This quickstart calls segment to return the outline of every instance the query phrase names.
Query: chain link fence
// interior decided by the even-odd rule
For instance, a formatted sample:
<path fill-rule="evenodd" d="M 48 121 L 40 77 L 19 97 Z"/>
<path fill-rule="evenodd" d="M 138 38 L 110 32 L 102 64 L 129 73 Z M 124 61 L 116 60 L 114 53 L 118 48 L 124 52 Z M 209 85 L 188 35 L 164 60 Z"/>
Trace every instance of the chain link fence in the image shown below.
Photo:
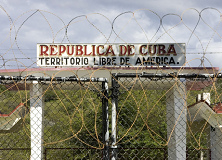
<path fill-rule="evenodd" d="M 199 114 L 198 112 L 192 113 L 189 112 L 189 105 L 196 103 L 196 98 L 198 94 L 206 92 L 218 93 L 211 87 L 216 83 L 212 77 L 210 78 L 203 75 L 197 75 L 153 74 L 116 74 L 113 78 L 116 82 L 117 89 L 119 94 L 115 97 L 118 99 L 117 118 L 117 124 L 116 122 L 118 133 L 117 139 L 118 153 L 118 158 L 123 159 L 176 159 L 176 157 L 182 159 L 194 159 L 210 157 L 210 145 L 208 145 L 210 139 L 205 139 L 210 130 L 206 120 L 202 119 L 196 121 L 195 118 L 190 121 L 188 121 L 190 114 Z M 200 127 L 198 130 L 195 130 L 194 124 Z M 181 151 L 184 151 L 183 155 Z"/>
<path fill-rule="evenodd" d="M 31 143 L 33 143 L 33 147 L 38 146 L 37 142 L 33 139 L 31 134 L 33 127 L 30 127 L 31 122 L 35 128 L 38 135 L 42 135 L 40 142 L 44 152 L 42 156 L 45 159 L 98 159 L 103 157 L 103 151 L 104 146 L 102 135 L 104 134 L 102 130 L 103 125 L 102 102 L 104 103 L 105 89 L 103 83 L 107 83 L 105 79 L 90 79 L 84 78 L 80 79 L 73 77 L 64 78 L 58 77 L 53 79 L 51 78 L 27 77 L 1 77 L 1 97 L 2 101 L 1 106 L 1 113 L 7 113 L 9 118 L 8 121 L 1 121 L 2 134 L 1 135 L 1 159 L 29 159 L 31 155 Z M 44 101 L 42 108 L 43 108 L 42 129 L 38 130 L 42 126 L 37 126 L 41 117 L 39 119 L 37 116 L 41 110 L 37 110 L 37 111 L 30 122 L 31 113 L 36 111 L 30 109 L 39 107 L 40 100 Z M 22 115 L 20 113 L 13 117 L 9 115 L 15 114 L 14 111 L 20 102 L 26 106 L 26 113 Z M 7 124 L 10 120 L 14 123 L 21 123 L 15 129 L 7 128 L 6 122 Z M 38 82 L 39 86 L 35 89 L 33 85 L 34 82 Z M 6 119 L 5 114 L 1 114 L 1 119 Z M 19 108 L 19 112 L 23 112 L 23 108 Z M 17 117 L 22 121 L 16 122 Z"/>
<path fill-rule="evenodd" d="M 194 74 L 188 75 L 174 74 L 132 74 L 128 73 L 126 74 L 113 74 L 109 86 L 106 79 L 102 78 L 50 77 L 46 78 L 40 77 L 14 77 L 0 76 L 1 81 L 0 88 L 1 107 L 0 122 L 1 126 L 0 155 L 0 159 L 33 159 L 33 155 L 38 155 L 40 159 L 179 159 L 220 159 L 222 151 L 221 138 L 222 133 L 220 129 L 222 121 L 220 114 L 222 112 L 221 101 L 221 92 L 222 90 L 221 75 L 200 75 Z M 33 136 L 36 131 L 38 136 Z M 38 110 L 39 106 L 43 110 Z"/>
<path fill-rule="evenodd" d="M 105 95 L 104 91 L 105 89 L 102 83 L 105 82 L 94 82 L 87 80 L 86 82 L 82 81 L 70 82 L 51 83 L 45 94 L 44 128 L 44 132 L 45 154 L 46 159 L 55 159 L 56 156 L 59 159 L 100 159 L 103 155 L 102 151 L 104 147 L 103 138 L 103 113 L 102 114 L 103 107 L 102 103 Z"/>

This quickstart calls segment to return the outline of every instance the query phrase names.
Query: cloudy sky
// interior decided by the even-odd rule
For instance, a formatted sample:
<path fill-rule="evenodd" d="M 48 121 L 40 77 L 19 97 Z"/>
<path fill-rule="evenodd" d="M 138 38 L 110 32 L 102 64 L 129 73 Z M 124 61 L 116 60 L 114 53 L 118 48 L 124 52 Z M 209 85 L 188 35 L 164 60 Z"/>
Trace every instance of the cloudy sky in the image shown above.
<path fill-rule="evenodd" d="M 202 65 L 207 66 L 222 67 L 221 61 L 222 57 L 222 4 L 221 0 L 127 0 L 57 0 L 1 0 L 0 5 L 0 31 L 1 35 L 0 40 L 0 69 L 19 68 L 25 68 L 36 67 L 36 44 L 39 43 L 128 43 L 186 43 L 187 61 L 187 66 L 194 66 L 196 67 L 201 65 L 201 58 L 205 54 L 204 62 Z"/>

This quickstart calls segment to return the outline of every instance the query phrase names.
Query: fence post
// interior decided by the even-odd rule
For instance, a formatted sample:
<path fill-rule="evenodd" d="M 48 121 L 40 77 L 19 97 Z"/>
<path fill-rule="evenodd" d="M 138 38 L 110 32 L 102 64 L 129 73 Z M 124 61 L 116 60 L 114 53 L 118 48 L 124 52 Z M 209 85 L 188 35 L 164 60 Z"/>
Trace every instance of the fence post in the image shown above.
<path fill-rule="evenodd" d="M 42 88 L 41 84 L 37 81 L 33 81 L 33 82 L 30 89 L 30 121 L 31 139 L 31 155 L 30 159 L 33 160 L 42 160 L 43 158 L 43 100 Z"/>
<path fill-rule="evenodd" d="M 119 86 L 116 78 L 118 78 L 114 76 L 114 73 L 112 76 L 112 112 L 111 116 L 112 114 L 111 120 L 112 118 L 111 135 L 111 142 L 112 140 L 111 147 L 111 160 L 116 160 L 117 158 L 117 144 L 116 146 L 117 138 L 117 115 L 118 99 L 118 92 L 119 92 L 118 88 Z"/>
<path fill-rule="evenodd" d="M 109 116 L 108 109 L 108 83 L 106 82 L 102 82 L 103 95 L 102 100 L 102 113 L 103 117 L 102 115 L 103 123 L 103 142 L 104 146 L 103 155 L 103 160 L 109 160 L 109 123 L 108 114 Z"/>
<path fill-rule="evenodd" d="M 185 79 L 177 79 L 176 82 L 171 85 L 175 85 L 167 92 L 166 97 L 166 107 L 167 127 L 168 147 L 168 159 L 171 160 L 185 160 L 186 158 L 186 115 L 187 111 L 186 106 L 186 83 Z"/>

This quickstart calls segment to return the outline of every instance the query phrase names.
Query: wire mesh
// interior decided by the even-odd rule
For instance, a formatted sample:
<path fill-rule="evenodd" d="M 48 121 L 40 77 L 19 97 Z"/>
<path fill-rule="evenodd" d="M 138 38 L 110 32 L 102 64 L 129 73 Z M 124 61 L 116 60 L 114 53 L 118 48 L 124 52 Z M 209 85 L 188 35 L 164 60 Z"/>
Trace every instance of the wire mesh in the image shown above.
<path fill-rule="evenodd" d="M 197 101 L 198 94 L 205 93 L 210 93 L 212 105 L 207 107 L 211 112 L 215 107 L 214 103 L 219 102 L 221 97 L 220 90 L 220 77 L 208 77 L 205 75 L 179 75 L 175 77 L 172 75 L 160 75 L 150 74 L 146 75 L 142 74 L 119 74 L 119 76 L 114 74 L 113 79 L 117 80 L 118 96 L 117 121 L 116 125 L 117 133 L 117 157 L 121 159 L 204 159 L 208 159 L 212 158 L 211 149 L 218 150 L 214 147 L 215 143 L 219 144 L 220 135 L 214 143 L 213 140 L 212 127 L 210 125 L 213 115 L 204 115 L 207 111 L 200 111 L 205 106 L 200 106 L 197 111 L 192 110 L 193 106 L 198 102 L 209 103 L 207 100 L 200 99 Z M 217 152 L 216 159 L 222 157 Z M 216 126 L 216 130 L 220 130 L 218 126 L 220 122 Z"/>
<path fill-rule="evenodd" d="M 62 159 L 66 158 L 67 159 L 71 158 L 73 155 L 77 155 L 76 159 L 90 159 L 88 158 L 96 159 L 101 157 L 101 153 L 100 156 L 95 149 L 103 149 L 104 145 L 102 139 L 102 105 L 100 97 L 98 96 L 99 92 L 92 91 L 92 88 L 88 88 L 86 83 L 78 83 L 73 83 L 67 84 L 65 83 L 55 84 L 51 87 L 45 93 L 45 110 L 44 117 L 45 121 L 44 126 L 44 137 L 47 137 L 45 141 L 45 147 L 51 149 L 47 151 L 47 159 L 53 159 L 53 157 L 59 157 Z M 54 151 L 57 148 L 72 148 L 71 153 L 67 153 L 67 151 L 58 152 L 58 150 Z M 95 84 L 98 90 L 103 90 L 99 84 Z M 94 150 L 82 149 L 85 147 L 90 148 L 94 148 Z"/>
<path fill-rule="evenodd" d="M 111 85 L 109 94 L 105 93 L 104 83 L 107 79 L 96 78 L 56 77 L 19 77 L 1 76 L 1 82 L 0 86 L 1 92 L 1 113 L 0 117 L 1 121 L 1 135 L 0 148 L 1 152 L 0 157 L 3 159 L 29 159 L 32 153 L 32 148 L 31 141 L 33 141 L 31 128 L 31 107 L 36 106 L 31 103 L 39 104 L 39 99 L 43 99 L 43 135 L 41 141 L 42 153 L 44 159 L 152 159 L 173 159 L 177 158 L 186 159 L 219 159 L 221 156 L 221 145 L 220 140 L 222 131 L 220 130 L 221 122 L 221 74 L 213 75 L 202 75 L 194 74 L 190 75 L 162 74 L 126 74 L 113 74 L 112 80 L 116 82 Z M 116 105 L 116 122 L 113 126 L 107 121 L 110 136 L 104 142 L 104 111 L 102 107 L 105 98 L 108 107 L 109 121 L 113 122 L 112 111 L 113 104 L 112 101 L 115 100 Z M 39 87 L 33 95 L 33 83 L 39 81 Z M 115 129 L 117 130 L 116 135 L 115 141 L 113 135 Z M 108 157 L 103 155 L 108 153 Z M 39 145 L 36 141 L 34 144 Z"/>
<path fill-rule="evenodd" d="M 40 100 L 35 97 L 42 96 L 44 102 L 43 106 L 43 136 L 40 140 L 44 149 L 44 159 L 95 159 L 102 158 L 104 145 L 102 134 L 103 121 L 102 110 L 102 99 L 104 96 L 104 89 L 102 89 L 102 80 L 90 78 L 92 79 L 63 78 L 57 77 L 56 81 L 51 78 L 44 78 L 45 81 L 39 81 L 40 85 L 32 95 L 30 92 L 33 81 L 26 81 L 28 78 L 17 77 L 18 81 L 14 81 L 12 77 L 3 76 L 1 83 L 1 97 L 2 101 L 1 106 L 1 117 L 1 143 L 0 147 L 1 151 L 0 159 L 29 159 L 31 153 L 30 151 L 32 147 L 29 141 L 33 141 L 30 132 L 33 132 L 30 126 L 30 117 L 32 117 L 32 125 L 34 126 L 39 123 L 39 119 L 31 115 L 31 107 L 38 108 Z M 11 116 L 20 102 L 26 106 L 25 114 L 21 115 L 20 112 L 13 117 Z M 11 128 L 3 128 L 12 120 L 13 124 Z M 38 129 L 42 126 L 37 126 L 36 131 L 38 134 L 42 134 Z M 36 80 L 40 77 L 31 77 Z M 7 120 L 4 115 L 9 115 Z M 38 143 L 35 140 L 34 145 Z M 20 121 L 16 120 L 20 117 Z"/>
<path fill-rule="evenodd" d="M 29 121 L 29 117 L 25 115 L 28 113 L 28 108 L 24 107 L 25 108 L 18 106 L 21 104 L 25 105 L 23 106 L 28 106 L 29 102 L 25 100 L 29 100 L 29 94 L 27 97 L 27 92 L 24 90 L 18 90 L 21 86 L 25 87 L 24 83 L 18 83 L 15 81 L 5 81 L 0 84 L 1 92 L 0 99 L 1 97 L 1 112 L 0 116 L 1 122 L 1 129 L 0 134 L 1 138 L 0 145 L 1 150 L 0 154 L 0 158 L 3 159 L 16 159 L 20 158 L 25 159 L 29 159 L 30 155 L 30 144 Z"/>

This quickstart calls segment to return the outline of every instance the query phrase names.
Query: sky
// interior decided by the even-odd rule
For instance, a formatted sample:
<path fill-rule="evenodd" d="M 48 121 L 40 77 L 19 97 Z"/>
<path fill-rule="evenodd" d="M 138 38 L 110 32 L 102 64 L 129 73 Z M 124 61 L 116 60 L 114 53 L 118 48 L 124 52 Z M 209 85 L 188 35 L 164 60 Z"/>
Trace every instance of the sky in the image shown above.
<path fill-rule="evenodd" d="M 221 0 L 127 0 L 30 0 L 1 0 L 0 5 L 0 31 L 1 35 L 0 40 L 0 69 L 36 68 L 36 47 L 37 43 L 186 43 L 186 48 L 187 66 L 197 67 L 202 65 L 208 67 L 222 67 L 221 61 L 222 57 L 222 4 Z"/>

